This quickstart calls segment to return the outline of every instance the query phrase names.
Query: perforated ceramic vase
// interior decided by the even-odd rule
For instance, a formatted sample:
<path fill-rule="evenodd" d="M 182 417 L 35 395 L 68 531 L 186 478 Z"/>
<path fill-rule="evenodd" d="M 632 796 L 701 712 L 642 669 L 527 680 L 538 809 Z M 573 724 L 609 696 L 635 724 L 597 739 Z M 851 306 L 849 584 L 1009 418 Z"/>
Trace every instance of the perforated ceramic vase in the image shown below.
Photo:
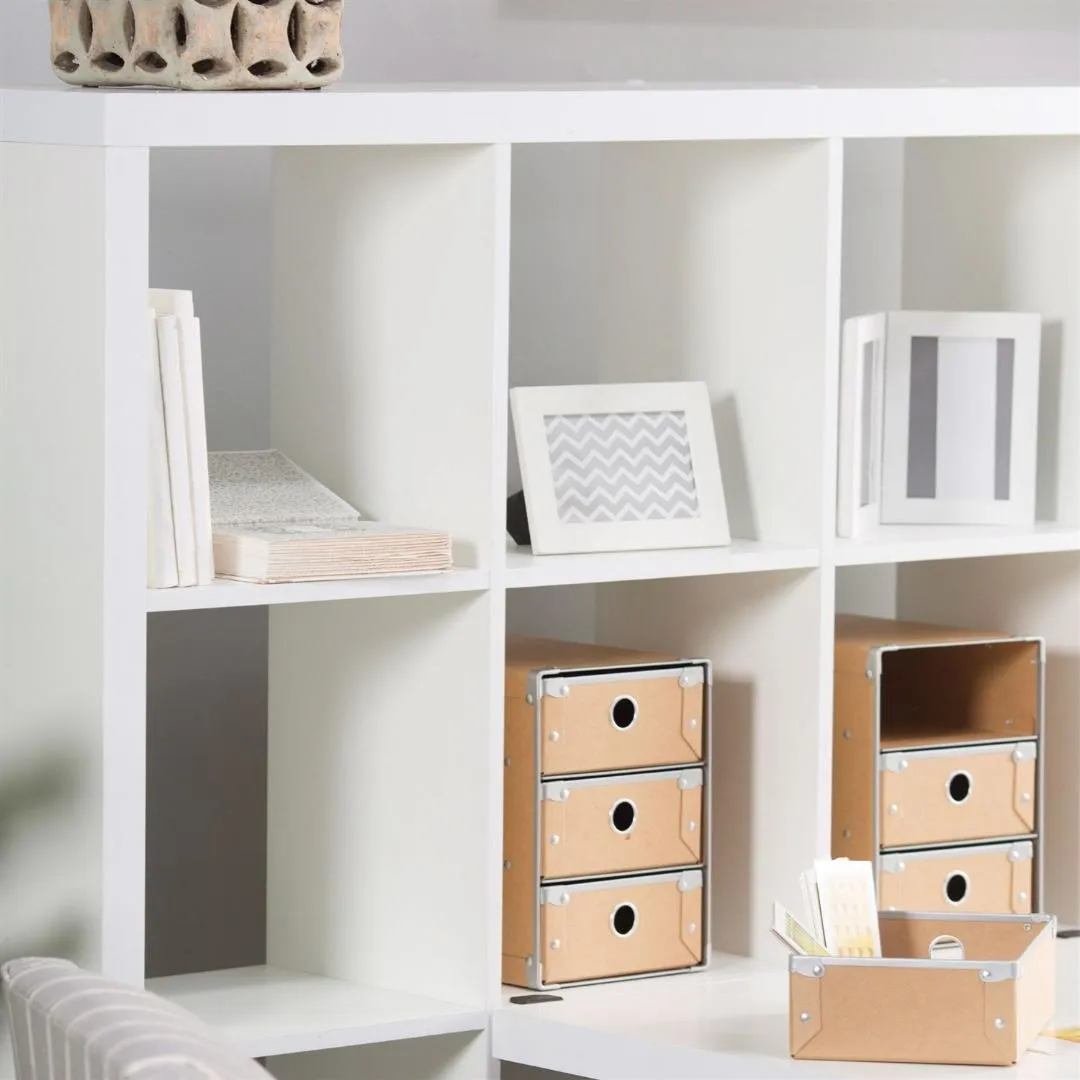
<path fill-rule="evenodd" d="M 144 86 L 194 90 L 281 89 L 316 89 L 338 80 L 342 73 L 341 23 L 344 0 L 49 0 L 52 36 L 52 67 L 57 76 L 67 83 L 91 87 Z"/>

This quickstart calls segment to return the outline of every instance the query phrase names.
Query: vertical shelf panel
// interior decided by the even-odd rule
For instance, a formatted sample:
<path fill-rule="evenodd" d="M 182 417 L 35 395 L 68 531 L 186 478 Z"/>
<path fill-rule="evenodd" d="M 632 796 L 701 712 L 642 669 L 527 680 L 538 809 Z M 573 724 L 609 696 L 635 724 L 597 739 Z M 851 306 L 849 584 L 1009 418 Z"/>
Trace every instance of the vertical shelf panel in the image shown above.
<path fill-rule="evenodd" d="M 818 545 L 822 518 L 822 406 L 826 391 L 828 209 L 831 146 L 826 142 L 731 143 L 617 145 L 603 148 L 598 216 L 599 245 L 605 259 L 594 304 L 601 381 L 704 380 L 710 385 L 732 534 L 740 538 Z"/>
<path fill-rule="evenodd" d="M 474 1006 L 489 1007 L 497 992 L 501 813 L 501 712 L 505 598 L 501 592 L 276 607 L 270 614 L 268 963 Z M 489 567 L 503 560 L 509 264 L 510 149 L 498 145 L 280 151 L 275 157 L 275 332 L 271 394 L 271 441 L 375 519 L 450 529 L 458 565 Z"/>
<path fill-rule="evenodd" d="M 0 788 L 11 801 L 3 871 L 4 952 L 65 953 L 115 978 L 138 984 L 143 978 L 145 739 L 146 428 L 150 369 L 147 312 L 148 155 L 145 151 L 6 145 L 0 148 L 0 358 L 3 388 L 0 422 L 0 502 L 6 519 L 0 535 L 3 584 L 0 660 Z"/>
<path fill-rule="evenodd" d="M 473 1006 L 486 1006 L 489 994 L 491 920 L 498 918 L 490 887 L 494 843 L 491 794 L 500 777 L 492 768 L 491 701 L 493 685 L 503 677 L 492 665 L 493 599 L 488 595 L 403 598 L 299 606 L 271 611 L 269 705 L 268 964 Z"/>
<path fill-rule="evenodd" d="M 492 559 L 494 469 L 494 449 L 505 441 L 505 399 L 492 388 L 505 381 L 505 281 L 507 150 L 492 146 L 281 150 L 275 156 L 274 341 L 271 394 L 271 434 L 274 444 L 372 517 L 397 523 L 447 528 L 454 533 L 458 565 L 488 567 Z"/>

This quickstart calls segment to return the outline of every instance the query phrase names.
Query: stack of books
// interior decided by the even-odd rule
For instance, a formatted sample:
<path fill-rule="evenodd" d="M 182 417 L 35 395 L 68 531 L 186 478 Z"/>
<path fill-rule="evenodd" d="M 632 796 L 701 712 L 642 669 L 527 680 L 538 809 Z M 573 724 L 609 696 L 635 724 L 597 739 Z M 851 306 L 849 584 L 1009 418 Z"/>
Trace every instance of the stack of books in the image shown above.
<path fill-rule="evenodd" d="M 148 585 L 152 588 L 185 587 L 210 583 L 214 579 L 200 320 L 195 316 L 193 296 L 190 291 L 152 289 L 149 298 L 149 327 L 151 354 L 151 411 L 149 468 Z"/>
<path fill-rule="evenodd" d="M 441 573 L 452 569 L 452 542 L 445 531 L 395 526 L 363 520 L 359 512 L 277 450 L 208 453 L 207 441 L 200 320 L 196 317 L 192 292 L 154 289 L 150 291 L 151 402 L 148 545 L 148 586 L 155 589 L 209 585 L 216 577 L 262 584 L 347 578 L 372 575 Z"/>
<path fill-rule="evenodd" d="M 214 559 L 219 577 L 264 584 L 394 574 L 440 573 L 452 569 L 452 538 L 444 531 L 394 526 L 362 520 L 360 512 L 276 450 L 253 452 L 225 452 L 209 454 L 209 467 Z"/>

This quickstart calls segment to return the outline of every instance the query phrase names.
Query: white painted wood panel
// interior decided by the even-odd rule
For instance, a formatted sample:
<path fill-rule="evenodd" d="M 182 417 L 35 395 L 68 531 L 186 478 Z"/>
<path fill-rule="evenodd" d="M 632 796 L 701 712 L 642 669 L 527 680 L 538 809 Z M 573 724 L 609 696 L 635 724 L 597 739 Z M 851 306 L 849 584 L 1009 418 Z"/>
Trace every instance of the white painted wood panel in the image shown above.
<path fill-rule="evenodd" d="M 101 145 L 162 146 L 315 146 L 567 142 L 854 138 L 1080 133 L 1075 87 L 821 87 L 648 84 L 582 84 L 565 86 L 509 84 L 402 86 L 338 86 L 312 94 L 170 94 L 115 90 L 103 94 L 73 93 L 65 87 L 7 89 L 0 95 L 0 140 Z"/>
<path fill-rule="evenodd" d="M 0 776 L 16 803 L 12 846 L 5 852 L 1 908 L 8 951 L 68 951 L 115 978 L 142 982 L 144 834 L 146 467 L 149 361 L 146 327 L 148 239 L 148 160 L 145 151 L 4 145 L 1 152 L 0 335 L 2 402 L 0 465 L 2 604 Z"/>

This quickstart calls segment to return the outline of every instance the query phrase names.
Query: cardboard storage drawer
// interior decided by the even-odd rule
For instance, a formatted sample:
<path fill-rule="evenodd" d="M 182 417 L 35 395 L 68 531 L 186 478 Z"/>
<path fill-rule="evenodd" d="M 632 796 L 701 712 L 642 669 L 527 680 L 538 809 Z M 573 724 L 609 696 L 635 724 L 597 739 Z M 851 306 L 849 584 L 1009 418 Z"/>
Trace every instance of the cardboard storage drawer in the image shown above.
<path fill-rule="evenodd" d="M 878 894 L 882 909 L 934 912 L 1001 913 L 1028 914 L 1032 912 L 1034 844 L 1031 840 L 1014 843 L 908 852 L 883 856 L 879 863 Z"/>
<path fill-rule="evenodd" d="M 541 795 L 541 875 L 545 878 L 569 878 L 691 865 L 701 862 L 703 821 L 702 806 L 704 770 L 700 768 L 610 777 L 562 780 L 544 783 Z"/>
<path fill-rule="evenodd" d="M 790 1008 L 789 1029 L 791 1055 L 800 1059 L 1012 1066 L 1035 1041 L 1055 1014 L 1055 923 L 1051 916 L 935 915 L 881 912 L 882 959 L 793 956 L 789 959 Z M 953 939 L 963 947 L 963 959 L 930 959 L 931 944 Z"/>
<path fill-rule="evenodd" d="M 1036 768 L 1037 744 L 1033 741 L 889 753 L 881 756 L 880 783 L 880 847 L 890 848 L 1026 835 L 1036 830 Z"/>
<path fill-rule="evenodd" d="M 704 895 L 702 871 L 694 871 L 545 887 L 541 893 L 541 953 L 545 986 L 639 974 L 686 969 L 701 965 L 704 957 Z"/>
<path fill-rule="evenodd" d="M 537 743 L 540 774 L 550 776 L 629 771 L 656 767 L 692 765 L 704 761 L 710 669 L 708 662 L 578 643 L 511 637 L 507 647 L 506 699 L 508 742 L 514 737 L 512 728 L 529 727 Z"/>

